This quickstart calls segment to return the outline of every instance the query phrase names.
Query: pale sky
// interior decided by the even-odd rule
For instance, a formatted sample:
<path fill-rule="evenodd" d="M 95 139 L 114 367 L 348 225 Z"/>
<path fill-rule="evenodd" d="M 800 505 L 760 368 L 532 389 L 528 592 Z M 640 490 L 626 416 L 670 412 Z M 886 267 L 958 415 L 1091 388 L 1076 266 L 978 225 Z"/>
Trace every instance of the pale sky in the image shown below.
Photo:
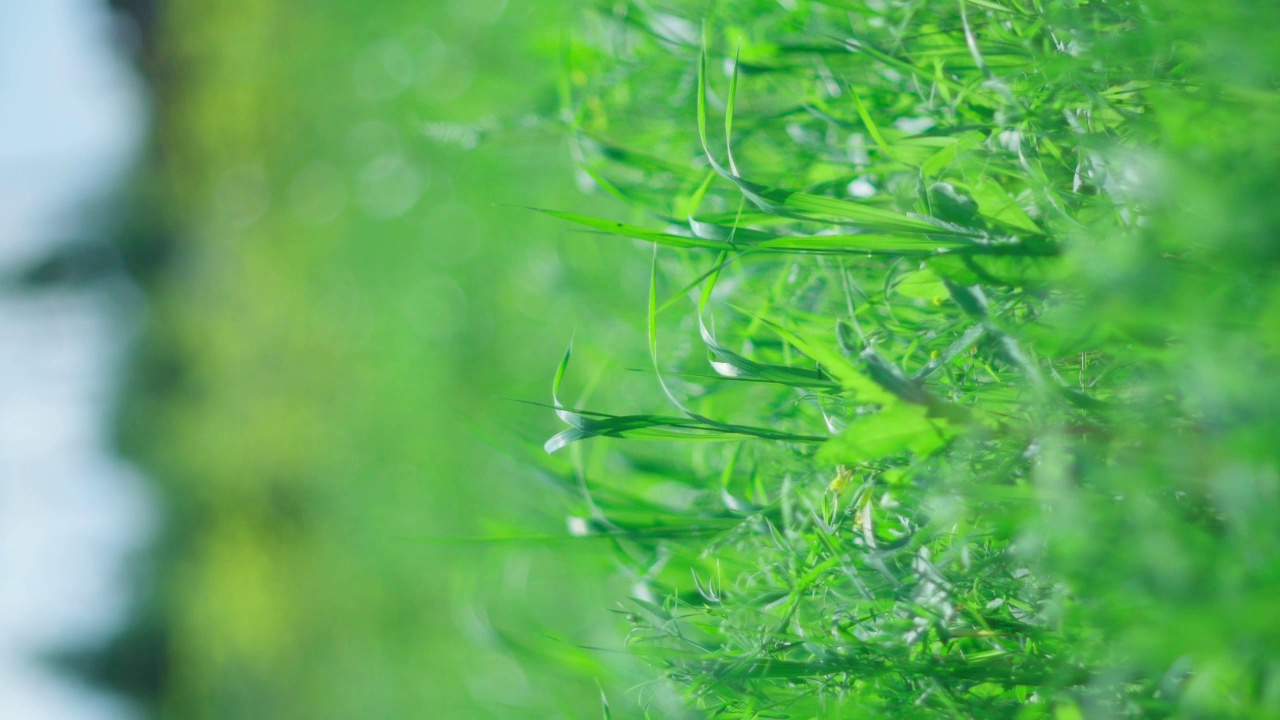
<path fill-rule="evenodd" d="M 49 291 L 20 295 L 0 290 L 0 535 L 0 717 L 28 720 L 123 720 L 138 716 L 127 704 L 58 676 L 32 659 L 35 654 L 109 636 L 130 608 L 124 558 L 144 543 L 154 519 L 149 494 L 137 472 L 109 454 L 107 421 L 130 322 L 95 290 Z M 0 274 L 38 257 L 59 241 L 84 237 L 81 211 L 121 181 L 137 154 L 145 126 L 145 102 L 141 85 L 112 46 L 111 20 L 98 0 L 0 0 Z"/>

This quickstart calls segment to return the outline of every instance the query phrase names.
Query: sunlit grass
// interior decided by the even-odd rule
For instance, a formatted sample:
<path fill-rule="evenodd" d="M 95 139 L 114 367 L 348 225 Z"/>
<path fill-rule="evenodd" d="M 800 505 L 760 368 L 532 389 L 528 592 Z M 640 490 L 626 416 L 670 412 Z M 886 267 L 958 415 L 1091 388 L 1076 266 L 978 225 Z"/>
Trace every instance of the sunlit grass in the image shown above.
<path fill-rule="evenodd" d="M 568 427 L 545 446 L 570 458 L 548 465 L 572 505 L 571 531 L 609 539 L 634 582 L 627 642 L 712 717 L 1262 717 L 1280 714 L 1280 615 L 1268 610 L 1280 586 L 1277 467 L 1275 242 L 1280 58 L 1268 30 L 1280 17 L 1245 1 L 1209 11 L 1189 3 L 962 1 L 624 5 L 598 13 L 566 53 L 562 100 L 584 183 L 631 206 L 625 220 L 548 210 L 612 243 L 638 241 L 633 273 L 649 273 L 647 397 L 598 381 L 578 400 L 568 353 L 555 375 L 552 403 Z"/>

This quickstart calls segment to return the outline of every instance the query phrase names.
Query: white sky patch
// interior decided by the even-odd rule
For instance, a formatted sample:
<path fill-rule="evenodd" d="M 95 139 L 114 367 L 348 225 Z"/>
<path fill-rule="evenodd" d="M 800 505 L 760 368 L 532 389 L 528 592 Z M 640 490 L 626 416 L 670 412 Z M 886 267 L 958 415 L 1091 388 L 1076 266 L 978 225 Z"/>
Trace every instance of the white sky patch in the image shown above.
<path fill-rule="evenodd" d="M 125 559 L 144 544 L 155 516 L 148 491 L 134 470 L 110 453 L 109 417 L 122 353 L 128 338 L 126 315 L 118 311 L 120 296 L 100 288 L 87 290 L 0 291 L 0 480 L 0 717 L 30 720 L 121 720 L 140 716 L 128 703 L 61 676 L 34 659 L 37 655 L 104 640 L 117 628 L 131 608 Z M 120 183 L 136 157 L 146 127 L 142 86 L 112 43 L 113 18 L 96 0 L 0 2 L 0 249 L 0 274 L 39 259 L 60 242 L 83 239 L 87 208 Z"/>

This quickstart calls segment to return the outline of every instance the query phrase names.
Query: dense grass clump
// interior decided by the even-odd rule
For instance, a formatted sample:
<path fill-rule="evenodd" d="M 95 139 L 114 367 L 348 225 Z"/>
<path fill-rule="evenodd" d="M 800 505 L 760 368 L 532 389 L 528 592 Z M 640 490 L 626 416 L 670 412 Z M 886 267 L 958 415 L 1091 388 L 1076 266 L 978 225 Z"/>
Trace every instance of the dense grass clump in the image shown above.
<path fill-rule="evenodd" d="M 1280 168 L 1279 10 L 1267 4 L 1045 0 L 754 2 L 619 4 L 597 14 L 567 52 L 562 100 L 584 184 L 622 200 L 630 218 L 552 213 L 602 235 L 653 246 L 647 326 L 652 398 L 628 415 L 590 411 L 567 394 L 569 354 L 555 377 L 555 410 L 571 426 L 546 444 L 572 458 L 558 471 L 573 506 L 571 531 L 610 537 L 635 581 L 629 646 L 653 660 L 708 716 L 743 718 L 886 717 L 1259 717 L 1280 715 L 1279 443 L 1280 295 L 1277 284 Z M 646 399 L 598 390 L 589 407 Z"/>

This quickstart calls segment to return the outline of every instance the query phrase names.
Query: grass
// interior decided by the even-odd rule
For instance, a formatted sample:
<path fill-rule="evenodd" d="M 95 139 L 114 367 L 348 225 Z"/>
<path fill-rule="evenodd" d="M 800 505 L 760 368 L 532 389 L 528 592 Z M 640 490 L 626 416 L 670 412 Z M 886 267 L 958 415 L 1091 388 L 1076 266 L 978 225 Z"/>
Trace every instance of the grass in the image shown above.
<path fill-rule="evenodd" d="M 569 352 L 556 372 L 551 403 L 568 428 L 547 441 L 576 534 L 609 539 L 633 580 L 628 642 L 709 717 L 1270 717 L 1280 715 L 1275 613 L 1277 484 L 1275 211 L 1280 63 L 1267 31 L 1280 17 L 1251 3 L 961 1 L 634 4 L 601 10 L 566 53 L 561 100 L 584 181 L 631 207 L 627 221 L 553 210 L 548 214 L 601 235 L 601 244 L 641 244 L 634 268 L 649 267 L 647 393 L 616 371 L 575 398 Z"/>

